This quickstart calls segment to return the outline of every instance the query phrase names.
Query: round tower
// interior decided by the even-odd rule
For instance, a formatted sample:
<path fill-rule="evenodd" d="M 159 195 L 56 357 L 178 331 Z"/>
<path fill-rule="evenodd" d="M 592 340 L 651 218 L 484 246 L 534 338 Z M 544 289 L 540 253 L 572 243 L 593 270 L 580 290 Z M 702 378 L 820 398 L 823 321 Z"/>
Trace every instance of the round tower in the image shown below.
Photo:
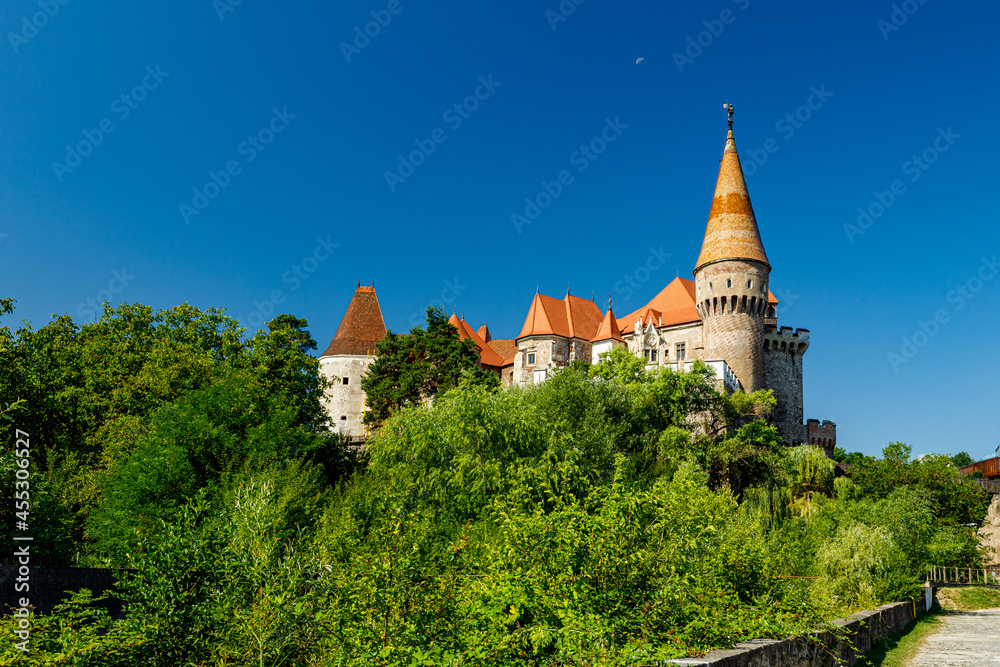
<path fill-rule="evenodd" d="M 764 377 L 763 360 L 764 320 L 767 306 L 770 265 L 763 247 L 732 133 L 733 111 L 729 104 L 729 130 L 702 248 L 694 271 L 697 309 L 703 323 L 704 360 L 723 359 L 735 373 L 745 391 L 749 392 L 762 388 Z"/>

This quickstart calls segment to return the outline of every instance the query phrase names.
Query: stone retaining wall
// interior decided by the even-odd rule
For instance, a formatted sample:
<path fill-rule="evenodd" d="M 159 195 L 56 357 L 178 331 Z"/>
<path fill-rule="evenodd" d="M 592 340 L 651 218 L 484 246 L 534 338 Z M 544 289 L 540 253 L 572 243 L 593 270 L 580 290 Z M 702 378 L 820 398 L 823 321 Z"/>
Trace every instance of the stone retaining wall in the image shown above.
<path fill-rule="evenodd" d="M 902 631 L 914 617 L 914 605 L 910 602 L 899 602 L 860 612 L 846 619 L 839 619 L 833 622 L 849 631 L 853 649 L 837 639 L 829 632 L 820 632 L 813 635 L 813 640 L 807 640 L 800 637 L 782 640 L 759 639 L 737 644 L 732 650 L 711 650 L 704 658 L 692 658 L 667 661 L 664 666 L 682 665 L 694 667 L 829 667 L 840 664 L 852 665 L 862 655 L 871 649 L 876 641 L 893 633 Z"/>

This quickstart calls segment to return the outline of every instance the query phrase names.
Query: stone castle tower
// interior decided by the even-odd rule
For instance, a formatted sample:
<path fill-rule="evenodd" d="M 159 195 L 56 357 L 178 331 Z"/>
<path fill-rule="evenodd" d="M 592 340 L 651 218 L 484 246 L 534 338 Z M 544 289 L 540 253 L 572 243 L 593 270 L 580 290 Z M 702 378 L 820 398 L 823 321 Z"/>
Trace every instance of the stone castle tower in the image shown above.
<path fill-rule="evenodd" d="M 748 393 L 764 387 L 764 354 L 765 320 L 768 304 L 768 283 L 771 269 L 762 242 L 736 148 L 732 130 L 732 110 L 730 106 L 729 130 L 702 247 L 694 270 L 697 311 L 704 324 L 703 344 L 705 359 L 726 359 Z"/>

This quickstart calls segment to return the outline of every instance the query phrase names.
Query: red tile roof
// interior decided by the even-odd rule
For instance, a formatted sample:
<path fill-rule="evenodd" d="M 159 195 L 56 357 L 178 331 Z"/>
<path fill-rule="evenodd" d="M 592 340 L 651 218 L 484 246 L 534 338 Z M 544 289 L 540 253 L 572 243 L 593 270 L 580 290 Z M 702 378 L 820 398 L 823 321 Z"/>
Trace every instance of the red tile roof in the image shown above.
<path fill-rule="evenodd" d="M 701 321 L 695 307 L 695 282 L 677 277 L 670 283 L 648 303 L 635 311 L 617 319 L 622 334 L 634 333 L 636 320 L 641 316 L 644 324 L 648 324 L 651 319 L 656 326 L 670 326 Z"/>
<path fill-rule="evenodd" d="M 448 322 L 457 328 L 461 339 L 471 339 L 479 351 L 481 364 L 487 366 L 497 368 L 504 366 L 504 358 L 491 348 L 483 338 L 464 320 L 460 320 L 456 314 L 453 314 Z"/>
<path fill-rule="evenodd" d="M 726 259 L 749 259 L 759 261 L 770 266 L 761 240 L 758 228 L 730 126 L 703 243 L 695 270 L 709 263 Z"/>
<path fill-rule="evenodd" d="M 533 300 L 524 324 L 517 339 L 537 335 L 556 335 L 567 338 L 581 338 L 589 341 L 596 333 L 604 317 L 597 305 L 591 301 L 567 294 L 562 301 L 545 295 L 536 294 Z"/>
<path fill-rule="evenodd" d="M 373 286 L 358 286 L 334 337 L 329 346 L 322 356 L 339 355 L 362 355 L 375 354 L 377 343 L 385 337 L 386 329 L 375 290 Z"/>
<path fill-rule="evenodd" d="M 515 340 L 511 339 L 492 339 L 486 342 L 501 358 L 505 360 L 505 366 L 508 362 L 513 364 L 513 358 L 517 352 L 517 345 Z"/>
<path fill-rule="evenodd" d="M 591 342 L 597 342 L 611 339 L 624 342 L 612 309 L 611 310 L 610 306 L 597 332 Z"/>

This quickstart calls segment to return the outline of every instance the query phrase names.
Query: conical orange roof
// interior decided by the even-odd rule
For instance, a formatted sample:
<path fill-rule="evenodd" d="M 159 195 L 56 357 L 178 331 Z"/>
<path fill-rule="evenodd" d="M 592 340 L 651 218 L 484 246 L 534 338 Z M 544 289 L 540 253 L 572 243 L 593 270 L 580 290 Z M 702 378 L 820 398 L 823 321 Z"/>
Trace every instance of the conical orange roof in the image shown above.
<path fill-rule="evenodd" d="M 716 187 L 702 248 L 694 272 L 707 264 L 726 259 L 742 259 L 759 261 L 770 267 L 761 239 L 736 148 L 730 121 L 725 149 L 721 163 Z"/>
<path fill-rule="evenodd" d="M 363 355 L 374 354 L 377 343 L 385 337 L 386 329 L 374 287 L 359 285 L 338 328 L 334 338 L 322 356 L 339 355 Z"/>
<path fill-rule="evenodd" d="M 597 332 L 591 342 L 597 342 L 611 339 L 624 342 L 612 309 L 609 303 L 609 308 Z"/>
<path fill-rule="evenodd" d="M 457 328 L 460 339 L 471 339 L 478 350 L 480 354 L 481 365 L 484 365 L 498 368 L 504 365 L 504 359 L 491 347 L 487 343 L 466 321 L 461 319 L 454 313 L 448 321 Z"/>

